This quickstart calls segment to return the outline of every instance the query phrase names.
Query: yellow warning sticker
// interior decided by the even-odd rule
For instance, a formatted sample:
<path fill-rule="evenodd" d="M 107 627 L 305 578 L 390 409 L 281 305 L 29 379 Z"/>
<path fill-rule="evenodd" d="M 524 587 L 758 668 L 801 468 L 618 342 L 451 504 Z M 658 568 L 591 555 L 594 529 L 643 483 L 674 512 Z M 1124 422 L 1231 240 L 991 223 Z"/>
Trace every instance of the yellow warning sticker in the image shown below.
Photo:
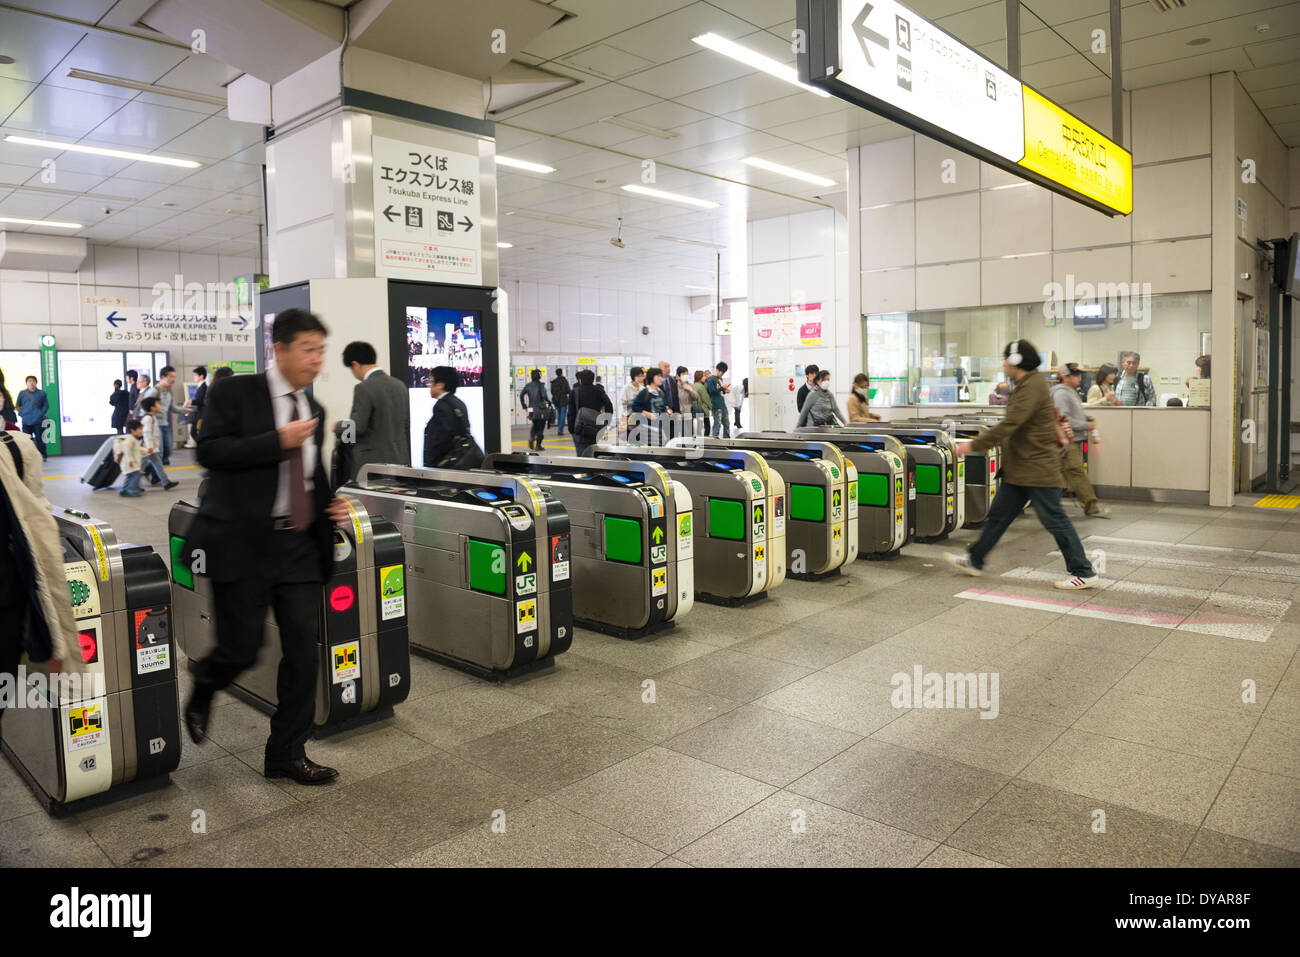
<path fill-rule="evenodd" d="M 350 500 L 344 497 L 343 500 L 348 510 L 354 530 L 354 535 L 357 546 L 360 546 L 363 540 L 362 528 L 357 511 Z"/>
<path fill-rule="evenodd" d="M 332 668 L 333 676 L 332 683 L 337 684 L 356 679 L 360 676 L 359 649 L 359 642 L 354 641 L 331 646 Z"/>
<path fill-rule="evenodd" d="M 93 525 L 88 525 L 87 528 L 94 544 L 99 572 L 100 580 L 107 582 L 109 577 L 109 568 L 102 538 L 97 528 Z"/>
<path fill-rule="evenodd" d="M 652 595 L 655 596 L 665 595 L 667 590 L 667 583 L 666 579 L 667 573 L 667 568 L 656 568 L 652 570 Z"/>
<path fill-rule="evenodd" d="M 843 525 L 835 525 L 833 528 L 833 540 L 838 541 L 842 539 L 843 529 Z"/>
<path fill-rule="evenodd" d="M 517 634 L 522 634 L 537 629 L 536 615 L 536 599 L 530 599 L 516 604 L 517 622 Z"/>
<path fill-rule="evenodd" d="M 75 751 L 96 746 L 102 742 L 104 734 L 102 704 L 96 704 L 71 708 L 68 712 L 68 726 L 70 749 Z"/>
<path fill-rule="evenodd" d="M 759 544 L 754 546 L 754 560 L 756 564 L 760 563 L 765 560 L 765 545 Z"/>

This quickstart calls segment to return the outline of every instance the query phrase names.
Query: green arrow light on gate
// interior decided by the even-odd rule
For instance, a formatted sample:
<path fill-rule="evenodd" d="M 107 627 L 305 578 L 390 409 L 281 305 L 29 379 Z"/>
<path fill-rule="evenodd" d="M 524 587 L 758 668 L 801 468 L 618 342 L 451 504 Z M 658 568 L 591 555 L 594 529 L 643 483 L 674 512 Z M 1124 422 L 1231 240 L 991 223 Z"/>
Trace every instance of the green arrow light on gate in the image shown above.
<path fill-rule="evenodd" d="M 756 506 L 754 510 L 754 523 L 762 523 L 763 519 L 763 511 L 761 506 Z"/>
<path fill-rule="evenodd" d="M 522 552 L 517 560 L 517 565 L 521 571 L 526 572 L 531 564 L 532 562 L 531 556 L 526 552 Z"/>
<path fill-rule="evenodd" d="M 662 527 L 656 526 L 652 533 L 652 539 L 656 545 L 662 542 L 664 534 Z"/>

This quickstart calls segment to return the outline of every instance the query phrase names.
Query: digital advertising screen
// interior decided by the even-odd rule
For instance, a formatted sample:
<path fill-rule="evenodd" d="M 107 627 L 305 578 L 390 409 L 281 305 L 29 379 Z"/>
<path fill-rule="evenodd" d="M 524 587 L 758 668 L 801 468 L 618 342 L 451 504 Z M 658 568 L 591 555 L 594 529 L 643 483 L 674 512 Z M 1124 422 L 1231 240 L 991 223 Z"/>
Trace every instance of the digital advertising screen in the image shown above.
<path fill-rule="evenodd" d="M 407 363 L 404 376 L 409 392 L 412 460 L 415 465 L 423 465 L 424 432 L 435 402 L 430 393 L 431 371 L 439 365 L 456 368 L 460 381 L 456 393 L 469 412 L 471 433 L 484 451 L 494 451 L 497 440 L 496 424 L 500 409 L 499 383 L 494 383 L 497 357 L 496 322 L 491 289 L 393 281 L 389 285 L 390 317 L 393 325 L 390 352 L 394 367 L 404 355 Z M 402 371 L 395 368 L 393 374 L 402 378 Z"/>

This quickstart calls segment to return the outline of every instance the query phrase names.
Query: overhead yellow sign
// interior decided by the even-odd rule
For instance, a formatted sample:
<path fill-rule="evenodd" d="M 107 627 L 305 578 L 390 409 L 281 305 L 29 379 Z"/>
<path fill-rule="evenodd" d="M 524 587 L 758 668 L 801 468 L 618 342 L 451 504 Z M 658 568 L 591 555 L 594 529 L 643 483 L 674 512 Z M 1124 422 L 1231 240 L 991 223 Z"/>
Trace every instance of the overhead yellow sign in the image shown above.
<path fill-rule="evenodd" d="M 1076 117 L 1045 98 L 1027 85 L 1022 85 L 1025 139 L 1024 157 L 1019 161 L 1020 165 L 1125 215 L 1133 211 L 1132 157 L 1130 153 Z"/>

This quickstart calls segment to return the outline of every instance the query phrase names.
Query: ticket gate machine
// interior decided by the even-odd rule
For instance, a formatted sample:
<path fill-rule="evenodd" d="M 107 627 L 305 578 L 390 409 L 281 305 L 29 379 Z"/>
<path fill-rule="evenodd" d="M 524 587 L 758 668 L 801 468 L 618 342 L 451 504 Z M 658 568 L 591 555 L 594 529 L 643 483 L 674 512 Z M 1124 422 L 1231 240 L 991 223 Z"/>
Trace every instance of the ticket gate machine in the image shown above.
<path fill-rule="evenodd" d="M 51 674 L 43 664 L 21 660 L 27 679 L 14 693 L 24 695 L 23 706 L 6 708 L 0 727 L 4 752 L 50 815 L 61 816 L 98 804 L 165 786 L 181 755 L 181 739 L 171 598 L 166 567 L 151 547 L 121 543 L 109 525 L 73 508 L 53 511 L 63 545 L 64 567 L 77 629 L 82 671 Z"/>
<path fill-rule="evenodd" d="M 403 466 L 367 464 L 341 492 L 358 500 L 371 516 L 382 516 L 397 526 L 406 549 L 406 594 L 412 651 L 493 681 L 553 665 L 554 656 L 569 649 L 573 635 L 570 520 L 562 503 L 530 479 L 479 470 L 417 469 Z"/>
<path fill-rule="evenodd" d="M 637 638 L 669 628 L 694 605 L 693 562 L 690 522 L 683 530 L 677 516 L 690 514 L 690 494 L 653 462 L 605 462 L 586 457 L 528 453 L 492 453 L 485 458 L 483 468 L 529 479 L 560 500 L 569 516 L 571 531 L 574 620 L 581 626 L 625 638 Z"/>
<path fill-rule="evenodd" d="M 834 444 L 857 469 L 858 536 L 858 559 L 877 560 L 896 556 L 908 540 L 907 489 L 911 488 L 905 449 L 894 436 L 850 436 L 837 429 L 804 428 L 794 434 L 773 431 L 739 434 L 741 440 L 750 437 L 797 438 Z"/>
<path fill-rule="evenodd" d="M 839 574 L 841 566 L 855 559 L 858 551 L 857 469 L 833 444 L 801 440 L 793 436 L 786 439 L 755 437 L 740 439 L 702 438 L 679 438 L 669 442 L 668 447 L 740 449 L 758 452 L 773 471 L 781 475 L 786 485 L 786 514 L 780 517 L 788 520 L 786 531 L 788 553 L 787 576 L 811 581 Z"/>
<path fill-rule="evenodd" d="M 315 737 L 319 737 L 392 715 L 394 706 L 407 698 L 411 684 L 407 630 L 408 593 L 405 586 L 404 551 L 400 534 L 393 524 L 369 514 L 354 497 L 343 495 L 350 512 L 348 523 L 334 527 L 334 561 L 330 577 L 322 587 L 319 622 Z M 190 498 L 173 505 L 169 518 L 177 639 L 191 661 L 205 657 L 217 643 L 211 580 L 195 571 L 187 539 L 200 502 Z M 260 710 L 273 714 L 277 704 L 277 677 L 282 654 L 279 628 L 270 610 L 264 623 L 264 639 L 254 666 L 241 674 L 226 690 Z"/>
<path fill-rule="evenodd" d="M 906 449 L 914 476 L 915 499 L 908 501 L 914 515 L 912 538 L 921 542 L 942 540 L 963 524 L 965 516 L 965 464 L 955 456 L 955 442 L 944 430 L 891 423 L 868 423 L 855 423 L 845 427 L 845 433 L 864 432 L 869 434 L 894 436 Z"/>
<path fill-rule="evenodd" d="M 996 446 L 982 452 L 972 451 L 964 457 L 965 497 L 966 506 L 964 528 L 978 528 L 984 523 L 1000 482 L 997 474 L 1001 464 L 1000 448 Z M 975 437 L 983 430 L 979 420 L 989 417 L 972 417 L 968 420 L 964 417 L 942 423 L 931 421 L 922 424 L 943 428 L 946 424 L 946 429 L 955 441 L 966 441 Z M 993 424 L 1001 419 L 997 418 L 984 424 Z"/>
<path fill-rule="evenodd" d="M 675 448 L 601 444 L 590 447 L 586 455 L 600 459 L 655 462 L 690 493 L 694 511 L 687 511 L 683 503 L 678 502 L 678 522 L 693 530 L 693 549 L 699 560 L 694 565 L 695 597 L 711 603 L 734 606 L 763 598 L 786 578 L 785 488 L 781 475 L 770 469 L 760 454 L 742 449 L 720 448 Z"/>

